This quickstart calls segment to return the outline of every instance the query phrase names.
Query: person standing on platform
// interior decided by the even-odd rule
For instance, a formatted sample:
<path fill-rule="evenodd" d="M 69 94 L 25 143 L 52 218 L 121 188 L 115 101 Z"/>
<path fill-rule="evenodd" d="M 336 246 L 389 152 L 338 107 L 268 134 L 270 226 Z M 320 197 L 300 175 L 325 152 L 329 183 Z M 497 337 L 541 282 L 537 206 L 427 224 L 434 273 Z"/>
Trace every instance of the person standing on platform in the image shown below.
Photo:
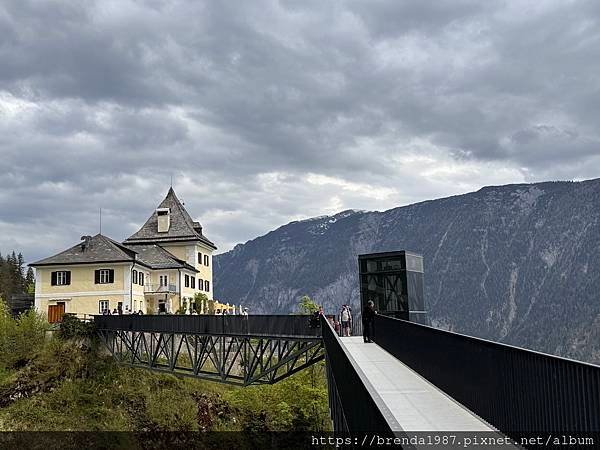
<path fill-rule="evenodd" d="M 350 317 L 349 329 L 348 336 L 352 336 L 353 325 L 353 321 L 354 319 L 352 313 L 352 309 L 349 304 L 347 307 Z"/>
<path fill-rule="evenodd" d="M 371 343 L 373 336 L 373 330 L 374 318 L 376 313 L 373 301 L 370 301 L 369 300 L 362 313 L 363 331 L 363 338 L 365 343 Z"/>
<path fill-rule="evenodd" d="M 350 328 L 351 316 L 350 311 L 347 305 L 343 305 L 341 313 L 342 332 L 342 336 L 350 336 Z"/>

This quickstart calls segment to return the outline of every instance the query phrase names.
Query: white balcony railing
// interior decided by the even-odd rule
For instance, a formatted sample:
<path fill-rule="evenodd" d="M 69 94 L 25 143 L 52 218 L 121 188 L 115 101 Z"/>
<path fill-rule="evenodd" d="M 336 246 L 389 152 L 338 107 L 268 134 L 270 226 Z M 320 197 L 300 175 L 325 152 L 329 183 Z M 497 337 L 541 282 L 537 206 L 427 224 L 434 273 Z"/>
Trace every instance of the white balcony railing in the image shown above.
<path fill-rule="evenodd" d="M 173 293 L 177 292 L 176 285 L 174 284 L 162 285 L 164 284 L 146 284 L 144 287 L 144 292 L 147 293 Z"/>

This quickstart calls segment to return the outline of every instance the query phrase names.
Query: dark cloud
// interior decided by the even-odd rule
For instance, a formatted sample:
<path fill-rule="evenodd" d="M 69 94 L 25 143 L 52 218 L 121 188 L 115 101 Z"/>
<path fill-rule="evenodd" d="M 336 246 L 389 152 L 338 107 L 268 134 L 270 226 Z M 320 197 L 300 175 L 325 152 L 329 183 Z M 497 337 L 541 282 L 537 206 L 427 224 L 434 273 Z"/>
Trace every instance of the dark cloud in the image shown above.
<path fill-rule="evenodd" d="M 209 236 L 225 249 L 290 220 L 351 208 L 382 209 L 429 198 L 465 192 L 487 184 L 599 176 L 600 160 L 598 123 L 600 119 L 600 8 L 596 2 L 403 1 L 297 2 L 268 0 L 251 2 L 133 1 L 43 2 L 7 0 L 0 7 L 0 248 L 21 248 L 30 260 L 48 254 L 97 229 L 99 207 L 104 209 L 104 231 L 121 240 L 139 226 L 165 194 L 171 175 L 190 212 L 202 221 Z"/>

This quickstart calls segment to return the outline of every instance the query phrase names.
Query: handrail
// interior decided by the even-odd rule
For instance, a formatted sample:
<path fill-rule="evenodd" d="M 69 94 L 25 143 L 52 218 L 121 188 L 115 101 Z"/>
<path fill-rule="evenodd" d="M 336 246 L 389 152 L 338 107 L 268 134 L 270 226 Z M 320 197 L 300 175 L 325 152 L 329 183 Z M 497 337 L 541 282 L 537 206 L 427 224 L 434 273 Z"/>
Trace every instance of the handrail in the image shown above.
<path fill-rule="evenodd" d="M 533 432 L 581 432 L 600 431 L 600 366 L 580 362 L 474 337 L 438 329 L 432 327 L 385 316 L 377 315 L 375 319 L 375 342 L 394 356 L 502 432 L 518 439 L 518 433 Z"/>
<path fill-rule="evenodd" d="M 174 284 L 162 285 L 164 284 L 145 284 L 144 287 L 144 292 L 147 293 L 172 293 L 177 292 L 177 286 Z"/>
<path fill-rule="evenodd" d="M 335 431 L 347 433 L 377 432 L 384 436 L 392 436 L 396 433 L 402 432 L 402 428 L 361 369 L 345 347 L 328 320 L 322 316 L 321 321 L 322 333 L 326 355 L 326 361 L 330 409 Z"/>
<path fill-rule="evenodd" d="M 94 319 L 99 330 L 141 331 L 146 332 L 181 333 L 213 335 L 266 336 L 284 336 L 313 338 L 321 336 L 321 328 L 311 326 L 310 316 L 294 315 L 96 315 Z"/>

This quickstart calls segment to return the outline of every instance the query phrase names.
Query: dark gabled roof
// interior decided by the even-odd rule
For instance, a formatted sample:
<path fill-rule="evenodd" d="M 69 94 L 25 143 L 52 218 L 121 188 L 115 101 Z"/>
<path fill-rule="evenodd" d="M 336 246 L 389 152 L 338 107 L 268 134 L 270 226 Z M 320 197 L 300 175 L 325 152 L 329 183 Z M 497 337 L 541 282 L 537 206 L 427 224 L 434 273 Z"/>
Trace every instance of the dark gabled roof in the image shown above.
<path fill-rule="evenodd" d="M 88 246 L 84 250 L 82 242 L 62 252 L 55 255 L 30 264 L 30 266 L 60 265 L 77 264 L 105 263 L 110 262 L 131 262 L 135 260 L 135 252 L 119 243 L 101 234 L 97 234 L 90 239 Z"/>
<path fill-rule="evenodd" d="M 129 245 L 128 248 L 129 249 L 137 254 L 137 262 L 147 266 L 153 269 L 173 269 L 184 268 L 198 273 L 197 269 L 184 261 L 177 258 L 172 254 L 158 245 L 154 244 L 139 244 L 137 245 Z"/>
<path fill-rule="evenodd" d="M 153 269 L 177 269 L 184 268 L 192 271 L 199 272 L 193 266 L 179 259 L 163 248 L 154 244 L 126 246 L 104 235 L 98 234 L 91 238 L 84 251 L 82 242 L 62 252 L 55 255 L 30 264 L 32 266 L 72 265 L 83 264 L 106 263 L 125 262 L 134 263 Z"/>
<path fill-rule="evenodd" d="M 216 246 L 202 234 L 202 228 L 199 222 L 194 222 L 177 197 L 171 186 L 164 200 L 159 204 L 158 208 L 170 208 L 170 226 L 168 232 L 158 232 L 158 217 L 156 209 L 143 226 L 135 233 L 124 241 L 123 244 L 143 244 L 178 242 L 195 240 L 203 243 L 216 250 Z"/>

